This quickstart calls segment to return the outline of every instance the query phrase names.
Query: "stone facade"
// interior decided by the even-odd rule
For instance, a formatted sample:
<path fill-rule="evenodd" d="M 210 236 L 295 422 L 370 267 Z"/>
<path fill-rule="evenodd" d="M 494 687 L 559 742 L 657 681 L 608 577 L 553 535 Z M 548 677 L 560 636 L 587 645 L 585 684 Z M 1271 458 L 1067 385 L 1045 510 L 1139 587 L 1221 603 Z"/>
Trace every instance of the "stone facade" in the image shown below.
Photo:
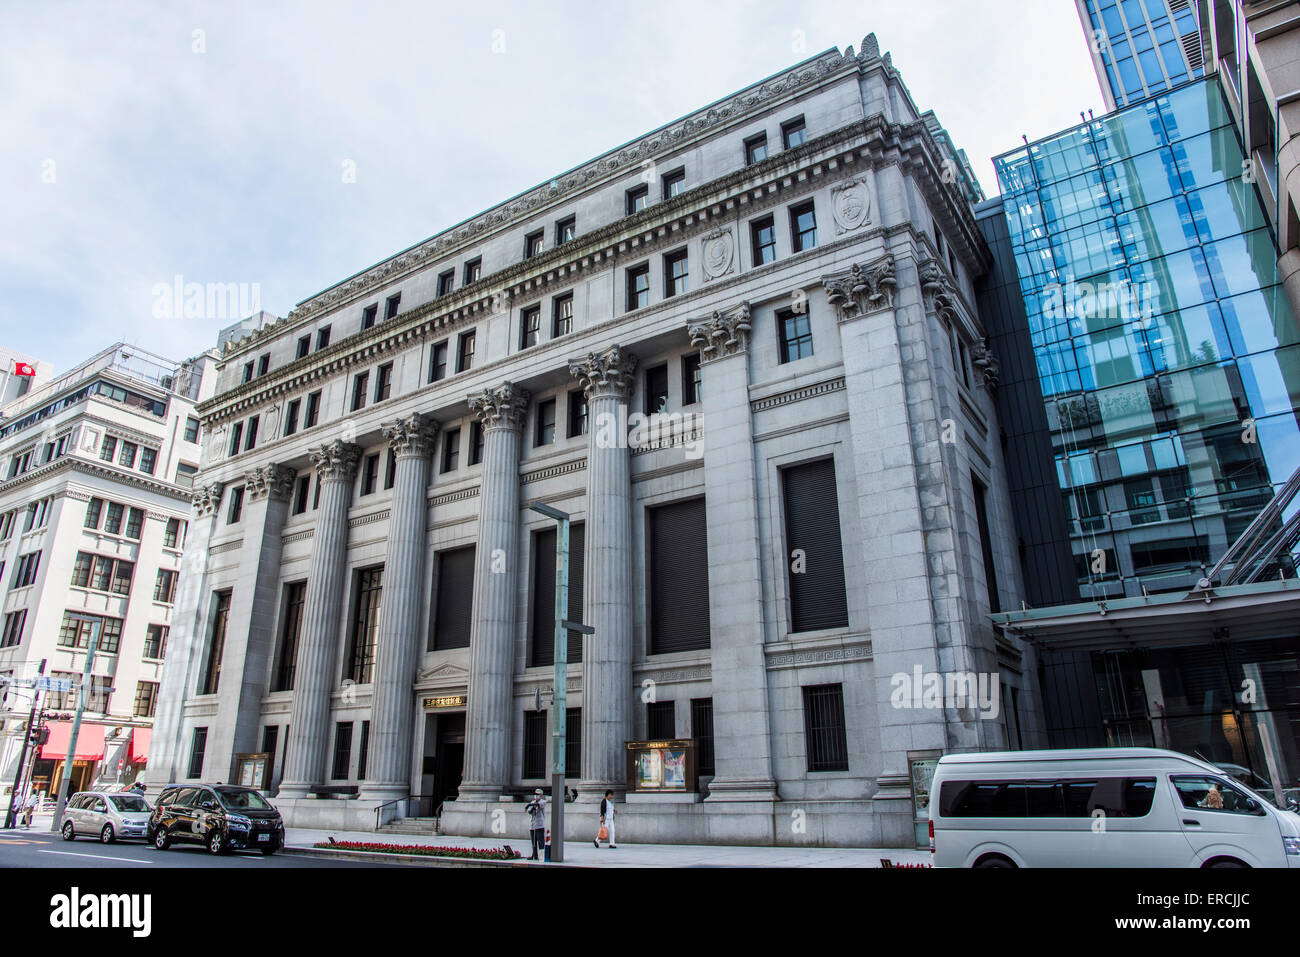
<path fill-rule="evenodd" d="M 972 708 L 897 708 L 890 702 L 894 677 L 914 670 L 994 673 L 1029 692 L 1031 669 L 1023 650 L 993 638 L 973 478 L 984 487 L 1002 607 L 1020 597 L 989 376 L 967 360 L 984 337 L 971 286 L 989 260 L 970 209 L 979 187 L 931 113 L 918 112 L 891 62 L 868 36 L 859 53 L 831 50 L 528 192 L 300 304 L 288 317 L 226 347 L 217 397 L 202 406 L 208 437 L 202 483 L 252 488 L 259 468 L 297 469 L 285 516 L 248 505 L 231 521 L 227 504 L 191 540 L 194 570 L 185 591 L 183 654 L 168 660 L 168 725 L 156 734 L 153 780 L 230 780 L 236 753 L 273 751 L 271 789 L 291 823 L 365 826 L 418 807 L 463 747 L 459 793 L 441 807 L 447 833 L 523 833 L 522 791 L 549 782 L 525 761 L 527 714 L 553 677 L 533 648 L 539 535 L 555 526 L 525 506 L 547 502 L 584 528 L 583 622 L 595 629 L 569 670 L 568 707 L 581 710 L 579 808 L 565 816 L 570 835 L 586 836 L 602 790 L 628 791 L 625 742 L 648 738 L 650 700 L 677 738 L 697 737 L 694 715 L 711 699 L 714 766 L 691 795 L 630 794 L 620 834 L 633 841 L 908 845 L 915 840 L 910 758 L 1006 743 L 1005 716 L 983 720 Z M 847 625 L 795 630 L 782 470 L 825 459 L 833 463 Z M 653 584 L 655 508 L 703 498 L 709 640 L 666 652 Z M 845 753 L 835 770 L 811 770 L 804 688 L 839 686 Z M 214 652 L 214 596 L 231 591 L 219 688 L 197 694 Z M 260 445 L 232 453 L 232 430 L 256 415 L 264 425 Z M 454 616 L 453 583 L 472 598 L 466 641 Z M 464 547 L 475 546 L 471 586 L 453 570 Z M 244 367 L 266 354 L 271 371 L 245 381 Z M 371 619 L 375 570 L 382 566 L 382 601 Z M 371 324 L 364 317 L 372 304 L 397 314 Z M 195 763 L 196 728 L 208 744 Z"/>

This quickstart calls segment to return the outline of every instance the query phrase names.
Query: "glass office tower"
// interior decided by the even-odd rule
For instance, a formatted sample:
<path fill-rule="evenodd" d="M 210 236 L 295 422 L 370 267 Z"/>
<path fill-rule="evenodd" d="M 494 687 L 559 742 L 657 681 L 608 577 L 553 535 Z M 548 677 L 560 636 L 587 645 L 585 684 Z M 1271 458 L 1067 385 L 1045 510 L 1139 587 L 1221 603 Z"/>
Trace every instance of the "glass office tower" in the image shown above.
<path fill-rule="evenodd" d="M 1203 75 L 1201 39 L 1194 4 L 1188 0 L 1076 0 L 1081 19 L 1090 38 L 1095 68 L 1101 81 L 1108 109 L 1113 110 L 1164 92 Z"/>
<path fill-rule="evenodd" d="M 1273 238 L 1253 184 L 1243 174 L 1244 154 L 1216 79 L 1211 77 L 995 158 L 1038 375 L 1081 599 L 1095 600 L 1193 588 L 1300 464 L 1300 334 L 1279 282 Z M 1295 575 L 1287 561 L 1272 574 Z"/>

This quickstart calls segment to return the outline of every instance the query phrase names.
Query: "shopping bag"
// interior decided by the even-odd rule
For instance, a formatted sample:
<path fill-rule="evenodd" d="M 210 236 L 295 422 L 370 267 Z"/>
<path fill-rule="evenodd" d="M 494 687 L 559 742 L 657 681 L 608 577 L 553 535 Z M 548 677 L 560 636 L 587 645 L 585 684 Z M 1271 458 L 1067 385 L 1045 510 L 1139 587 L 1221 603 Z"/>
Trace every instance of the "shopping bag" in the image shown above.
<path fill-rule="evenodd" d="M 607 841 L 609 836 L 608 827 L 601 825 L 598 831 L 597 839 L 601 841 Z"/>

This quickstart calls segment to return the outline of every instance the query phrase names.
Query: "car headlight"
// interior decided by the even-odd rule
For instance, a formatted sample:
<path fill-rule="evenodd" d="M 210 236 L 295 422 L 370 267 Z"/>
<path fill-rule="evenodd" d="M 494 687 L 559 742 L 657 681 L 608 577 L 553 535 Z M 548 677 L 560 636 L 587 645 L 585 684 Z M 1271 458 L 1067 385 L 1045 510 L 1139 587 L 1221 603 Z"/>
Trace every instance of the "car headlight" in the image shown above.
<path fill-rule="evenodd" d="M 241 829 L 247 829 L 251 827 L 251 820 L 245 816 L 239 815 L 229 815 L 227 819 L 229 826 Z"/>
<path fill-rule="evenodd" d="M 1300 856 L 1300 837 L 1283 837 L 1283 842 L 1285 853 L 1290 856 Z"/>

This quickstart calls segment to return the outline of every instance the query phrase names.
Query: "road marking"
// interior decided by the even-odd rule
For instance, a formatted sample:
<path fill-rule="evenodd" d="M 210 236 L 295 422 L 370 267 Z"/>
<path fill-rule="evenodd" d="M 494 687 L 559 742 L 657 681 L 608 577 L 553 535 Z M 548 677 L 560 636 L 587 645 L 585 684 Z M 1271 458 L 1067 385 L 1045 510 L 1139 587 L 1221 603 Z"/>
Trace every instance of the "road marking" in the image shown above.
<path fill-rule="evenodd" d="M 102 855 L 93 855 L 75 852 L 47 851 L 40 851 L 40 853 L 85 857 L 100 860 L 111 860 L 128 862 L 132 863 L 149 864 L 155 863 L 152 861 L 117 857 Z"/>

